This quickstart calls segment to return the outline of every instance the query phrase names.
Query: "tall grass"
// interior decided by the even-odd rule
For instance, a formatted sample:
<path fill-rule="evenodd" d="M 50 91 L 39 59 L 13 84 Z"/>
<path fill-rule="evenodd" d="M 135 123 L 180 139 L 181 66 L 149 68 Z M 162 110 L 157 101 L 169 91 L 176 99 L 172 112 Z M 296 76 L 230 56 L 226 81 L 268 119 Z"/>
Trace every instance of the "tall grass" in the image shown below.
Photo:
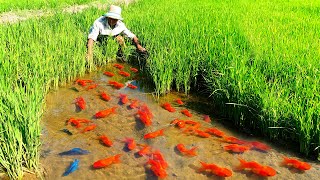
<path fill-rule="evenodd" d="M 320 128 L 319 113 L 320 103 L 319 68 L 320 44 L 318 35 L 320 30 L 318 18 L 320 2 L 316 1 L 290 1 L 270 0 L 266 1 L 258 0 L 253 2 L 248 0 L 232 1 L 221 1 L 197 0 L 193 1 L 181 0 L 156 0 L 151 2 L 147 1 L 141 1 L 124 11 L 127 15 L 128 24 L 135 31 L 139 31 L 141 40 L 146 43 L 151 55 L 149 59 L 149 71 L 153 78 L 156 89 L 159 95 L 176 88 L 188 93 L 193 84 L 197 83 L 197 78 L 203 76 L 206 82 L 205 86 L 210 92 L 212 101 L 222 114 L 230 119 L 236 126 L 248 129 L 257 134 L 262 134 L 276 142 L 280 140 L 297 142 L 300 147 L 300 152 L 306 155 L 319 156 L 320 136 Z"/>

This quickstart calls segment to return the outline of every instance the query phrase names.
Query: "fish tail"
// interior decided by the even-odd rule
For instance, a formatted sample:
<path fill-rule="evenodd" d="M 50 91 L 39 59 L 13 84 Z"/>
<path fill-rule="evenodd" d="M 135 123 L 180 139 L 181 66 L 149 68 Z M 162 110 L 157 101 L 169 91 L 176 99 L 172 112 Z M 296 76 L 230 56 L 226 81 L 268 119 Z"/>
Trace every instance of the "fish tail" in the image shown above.
<path fill-rule="evenodd" d="M 197 154 L 196 149 L 199 147 L 195 146 L 197 147 L 192 147 L 194 148 L 190 149 L 189 154 L 193 156 L 196 156 Z"/>
<path fill-rule="evenodd" d="M 159 131 L 159 135 L 164 135 L 164 129 L 162 129 Z"/>
<path fill-rule="evenodd" d="M 237 170 L 241 170 L 245 169 L 245 167 L 246 161 L 244 159 L 240 158 L 237 159 L 240 161 L 240 165 L 235 168 Z"/>
<path fill-rule="evenodd" d="M 120 158 L 122 154 L 118 154 L 114 156 L 114 163 L 120 163 Z"/>
<path fill-rule="evenodd" d="M 288 157 L 284 156 L 282 156 L 283 160 L 280 165 L 287 165 L 288 164 L 290 159 Z"/>
<path fill-rule="evenodd" d="M 200 161 L 201 165 L 203 166 L 198 169 L 199 172 L 204 171 L 205 171 L 208 165 L 207 164 L 207 163 Z"/>

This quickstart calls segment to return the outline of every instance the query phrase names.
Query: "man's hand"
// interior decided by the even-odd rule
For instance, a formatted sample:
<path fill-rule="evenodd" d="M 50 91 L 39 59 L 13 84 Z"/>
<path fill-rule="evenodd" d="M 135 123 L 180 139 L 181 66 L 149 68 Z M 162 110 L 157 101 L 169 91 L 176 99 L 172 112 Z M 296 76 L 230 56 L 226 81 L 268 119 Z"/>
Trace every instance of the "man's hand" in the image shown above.
<path fill-rule="evenodd" d="M 140 45 L 137 45 L 137 49 L 141 52 L 145 52 L 147 50 L 145 48 Z"/>

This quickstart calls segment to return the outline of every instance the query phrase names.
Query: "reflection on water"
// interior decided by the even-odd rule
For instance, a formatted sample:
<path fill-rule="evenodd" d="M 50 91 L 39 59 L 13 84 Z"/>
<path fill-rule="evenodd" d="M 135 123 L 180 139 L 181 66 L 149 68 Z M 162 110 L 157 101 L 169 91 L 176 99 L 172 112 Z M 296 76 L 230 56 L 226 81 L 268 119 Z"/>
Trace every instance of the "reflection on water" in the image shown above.
<path fill-rule="evenodd" d="M 238 157 L 251 161 L 255 161 L 272 167 L 277 171 L 277 175 L 268 179 L 320 179 L 319 164 L 311 163 L 312 169 L 304 173 L 300 173 L 292 169 L 280 166 L 282 155 L 291 156 L 273 148 L 267 153 L 251 150 L 241 154 L 232 154 L 223 150 L 223 146 L 227 144 L 217 137 L 202 138 L 198 136 L 186 134 L 176 127 L 170 126 L 170 122 L 175 119 L 192 120 L 201 123 L 201 128 L 216 127 L 228 135 L 251 141 L 261 141 L 254 138 L 249 138 L 228 130 L 211 117 L 212 123 L 208 123 L 203 120 L 203 114 L 189 108 L 188 101 L 194 106 L 196 101 L 194 97 L 182 95 L 178 93 L 171 93 L 156 101 L 146 86 L 141 86 L 141 75 L 134 78 L 134 73 L 131 73 L 131 77 L 125 78 L 117 74 L 118 69 L 110 66 L 81 78 L 82 79 L 90 79 L 98 84 L 97 88 L 89 90 L 77 84 L 72 84 L 49 93 L 46 99 L 46 108 L 42 122 L 42 138 L 41 163 L 46 172 L 45 179 L 157 179 L 146 163 L 148 158 L 137 155 L 138 148 L 129 152 L 125 147 L 124 138 L 134 138 L 137 144 L 147 144 L 153 148 L 160 150 L 168 164 L 167 173 L 167 179 L 221 179 L 217 176 L 207 173 L 200 173 L 196 171 L 200 168 L 200 161 L 217 164 L 217 165 L 232 170 L 234 174 L 226 179 L 259 179 L 258 176 L 248 171 L 234 171 L 235 167 L 239 165 Z M 136 99 L 141 103 L 147 104 L 154 116 L 151 126 L 145 127 L 136 115 L 137 111 L 127 106 L 131 103 L 123 104 L 119 103 L 119 93 L 127 94 L 130 100 Z M 101 159 L 116 155 L 121 154 L 121 163 L 97 170 L 92 168 L 93 163 Z M 78 128 L 66 123 L 71 117 L 93 120 L 91 124 L 97 124 L 96 129 L 84 133 L 80 132 L 87 126 L 83 124 Z M 190 157 L 182 156 L 176 148 L 180 142 L 188 148 L 197 146 L 197 156 Z M 126 84 L 131 83 L 139 87 L 134 90 L 126 87 L 119 90 L 115 89 L 108 85 L 108 80 L 114 80 Z M 104 118 L 96 119 L 94 116 L 97 112 L 117 105 L 116 113 Z M 74 148 L 80 148 L 91 153 L 84 155 L 60 156 L 60 153 Z M 62 178 L 62 175 L 74 159 L 79 159 L 79 168 L 74 172 Z M 144 134 L 158 130 L 165 127 L 164 135 L 153 139 L 143 139 Z M 86 109 L 80 111 L 75 104 L 75 99 L 81 96 L 86 100 Z M 113 141 L 113 147 L 104 146 L 98 139 L 100 135 L 105 135 Z M 176 111 L 171 113 L 160 107 L 166 101 L 173 105 Z M 105 101 L 100 98 L 100 93 L 104 91 L 111 96 L 111 101 Z M 103 71 L 111 71 L 117 75 L 111 78 L 103 75 Z M 187 108 L 192 113 L 192 117 L 185 116 L 180 111 Z M 181 106 L 173 101 L 177 98 L 181 98 L 186 104 Z M 129 67 L 125 67 L 125 71 L 130 72 Z M 203 109 L 207 110 L 207 105 Z"/>

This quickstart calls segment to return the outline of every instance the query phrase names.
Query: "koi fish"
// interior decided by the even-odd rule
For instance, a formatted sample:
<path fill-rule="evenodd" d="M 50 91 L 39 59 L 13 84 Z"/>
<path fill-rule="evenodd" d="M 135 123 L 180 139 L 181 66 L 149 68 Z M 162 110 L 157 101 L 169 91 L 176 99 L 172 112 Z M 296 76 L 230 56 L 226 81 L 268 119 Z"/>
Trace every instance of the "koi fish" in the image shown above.
<path fill-rule="evenodd" d="M 96 125 L 94 124 L 91 125 L 86 127 L 82 132 L 82 133 L 90 131 L 95 129 L 96 127 Z"/>
<path fill-rule="evenodd" d="M 163 136 L 164 135 L 163 131 L 164 133 L 164 129 L 162 129 L 157 131 L 149 133 L 148 133 L 144 135 L 144 139 L 148 139 L 153 138 L 160 136 Z"/>
<path fill-rule="evenodd" d="M 180 112 L 189 117 L 192 117 L 192 114 L 186 109 L 185 109 Z"/>
<path fill-rule="evenodd" d="M 121 70 L 122 68 L 123 70 L 124 66 L 119 64 L 114 64 L 113 66 Z"/>
<path fill-rule="evenodd" d="M 137 108 L 139 101 L 137 100 L 133 100 L 131 104 L 128 106 L 132 109 Z"/>
<path fill-rule="evenodd" d="M 82 110 L 84 110 L 86 106 L 86 102 L 84 101 L 83 97 L 79 96 L 81 97 L 76 98 L 75 102 L 76 100 L 75 104 Z"/>
<path fill-rule="evenodd" d="M 181 99 L 177 99 L 175 100 L 179 105 L 183 105 L 184 104 Z"/>
<path fill-rule="evenodd" d="M 80 148 L 75 148 L 71 149 L 71 150 L 59 153 L 60 156 L 67 155 L 82 155 L 89 154 L 90 152 L 86 150 L 84 150 Z"/>
<path fill-rule="evenodd" d="M 239 158 L 238 158 L 240 162 L 240 165 L 235 169 L 240 170 L 249 169 L 254 173 L 260 176 L 266 177 L 270 176 L 274 176 L 276 173 L 276 171 L 272 168 L 268 166 L 264 166 L 254 161 L 252 161 L 248 162 L 243 159 Z"/>
<path fill-rule="evenodd" d="M 114 73 L 106 71 L 107 72 L 102 73 L 107 76 L 112 77 L 114 76 Z"/>
<path fill-rule="evenodd" d="M 216 128 L 207 128 L 204 132 L 214 135 L 218 137 L 223 137 L 225 135 L 224 132 L 223 132 Z"/>
<path fill-rule="evenodd" d="M 283 159 L 284 159 L 282 163 L 282 164 L 287 166 L 291 166 L 297 169 L 302 171 L 309 170 L 311 167 L 311 165 L 305 162 L 301 161 L 298 160 L 293 158 L 289 158 L 284 156 Z"/>
<path fill-rule="evenodd" d="M 135 149 L 136 145 L 135 140 L 132 138 L 127 138 L 122 142 L 125 142 L 128 149 L 131 150 Z"/>
<path fill-rule="evenodd" d="M 125 77 L 130 77 L 130 73 L 123 71 L 119 71 L 119 74 Z"/>
<path fill-rule="evenodd" d="M 79 160 L 78 159 L 74 159 L 74 160 L 63 174 L 63 176 L 66 176 L 78 169 L 79 164 Z"/>
<path fill-rule="evenodd" d="M 116 106 L 114 107 L 100 111 L 95 114 L 95 118 L 103 118 L 111 114 L 111 113 L 115 113 L 115 110 L 118 108 Z"/>
<path fill-rule="evenodd" d="M 107 136 L 103 135 L 98 138 L 102 141 L 100 142 L 103 142 L 103 144 L 109 147 L 110 147 L 114 144 L 113 143 Z"/>
<path fill-rule="evenodd" d="M 162 167 L 161 162 L 151 159 L 149 159 L 147 163 L 151 165 L 151 168 L 150 168 L 153 173 L 158 177 L 163 178 L 165 178 L 167 175 L 166 171 L 164 167 Z"/>
<path fill-rule="evenodd" d="M 87 90 L 93 89 L 97 87 L 98 85 L 99 84 L 94 84 L 89 86 L 88 86 Z"/>
<path fill-rule="evenodd" d="M 138 71 L 138 69 L 134 68 L 131 67 L 130 70 L 131 71 L 135 73 L 139 72 Z"/>
<path fill-rule="evenodd" d="M 216 175 L 217 176 L 224 177 L 228 177 L 232 176 L 232 171 L 226 168 L 224 168 L 220 167 L 215 164 L 208 164 L 204 162 L 200 161 L 200 162 L 202 166 L 199 170 L 200 172 L 208 170 L 212 173 Z"/>
<path fill-rule="evenodd" d="M 263 143 L 256 141 L 252 141 L 254 142 L 248 142 L 248 144 L 252 146 L 252 149 L 254 149 L 262 151 L 267 151 L 271 149 L 270 147 Z"/>
<path fill-rule="evenodd" d="M 113 156 L 103 159 L 99 160 L 95 162 L 94 161 L 93 168 L 97 169 L 106 167 L 112 164 L 120 163 L 120 156 L 123 154 L 118 154 L 114 156 Z"/>
<path fill-rule="evenodd" d="M 208 115 L 204 115 L 204 117 L 203 117 L 205 122 L 206 122 L 210 123 L 211 121 L 210 116 Z"/>
<path fill-rule="evenodd" d="M 127 95 L 125 94 L 120 93 L 120 100 L 122 104 L 126 104 L 129 100 Z"/>
<path fill-rule="evenodd" d="M 140 150 L 138 152 L 139 155 L 142 156 L 149 154 L 151 151 L 151 147 L 146 145 L 140 145 L 144 147 Z"/>
<path fill-rule="evenodd" d="M 237 144 L 241 145 L 246 144 L 249 142 L 242 140 L 241 140 L 232 136 L 223 136 L 224 141 L 230 143 Z"/>
<path fill-rule="evenodd" d="M 126 86 L 132 89 L 137 89 L 137 86 L 136 86 L 132 84 L 129 84 Z"/>
<path fill-rule="evenodd" d="M 102 99 L 106 101 L 110 101 L 111 99 L 111 97 L 104 92 L 103 91 L 100 95 L 101 99 Z"/>
<path fill-rule="evenodd" d="M 179 144 L 175 146 L 177 147 L 176 148 L 180 151 L 181 154 L 189 156 L 196 156 L 197 154 L 195 150 L 198 148 L 196 147 L 194 147 L 189 150 L 187 149 L 186 148 L 183 144 Z"/>
<path fill-rule="evenodd" d="M 168 111 L 171 112 L 175 112 L 175 109 L 171 106 L 172 105 L 167 102 L 163 104 L 162 107 Z"/>
<path fill-rule="evenodd" d="M 224 146 L 224 150 L 226 151 L 230 151 L 236 153 L 242 153 L 246 151 L 250 150 L 250 147 L 236 144 L 232 144 Z"/>

